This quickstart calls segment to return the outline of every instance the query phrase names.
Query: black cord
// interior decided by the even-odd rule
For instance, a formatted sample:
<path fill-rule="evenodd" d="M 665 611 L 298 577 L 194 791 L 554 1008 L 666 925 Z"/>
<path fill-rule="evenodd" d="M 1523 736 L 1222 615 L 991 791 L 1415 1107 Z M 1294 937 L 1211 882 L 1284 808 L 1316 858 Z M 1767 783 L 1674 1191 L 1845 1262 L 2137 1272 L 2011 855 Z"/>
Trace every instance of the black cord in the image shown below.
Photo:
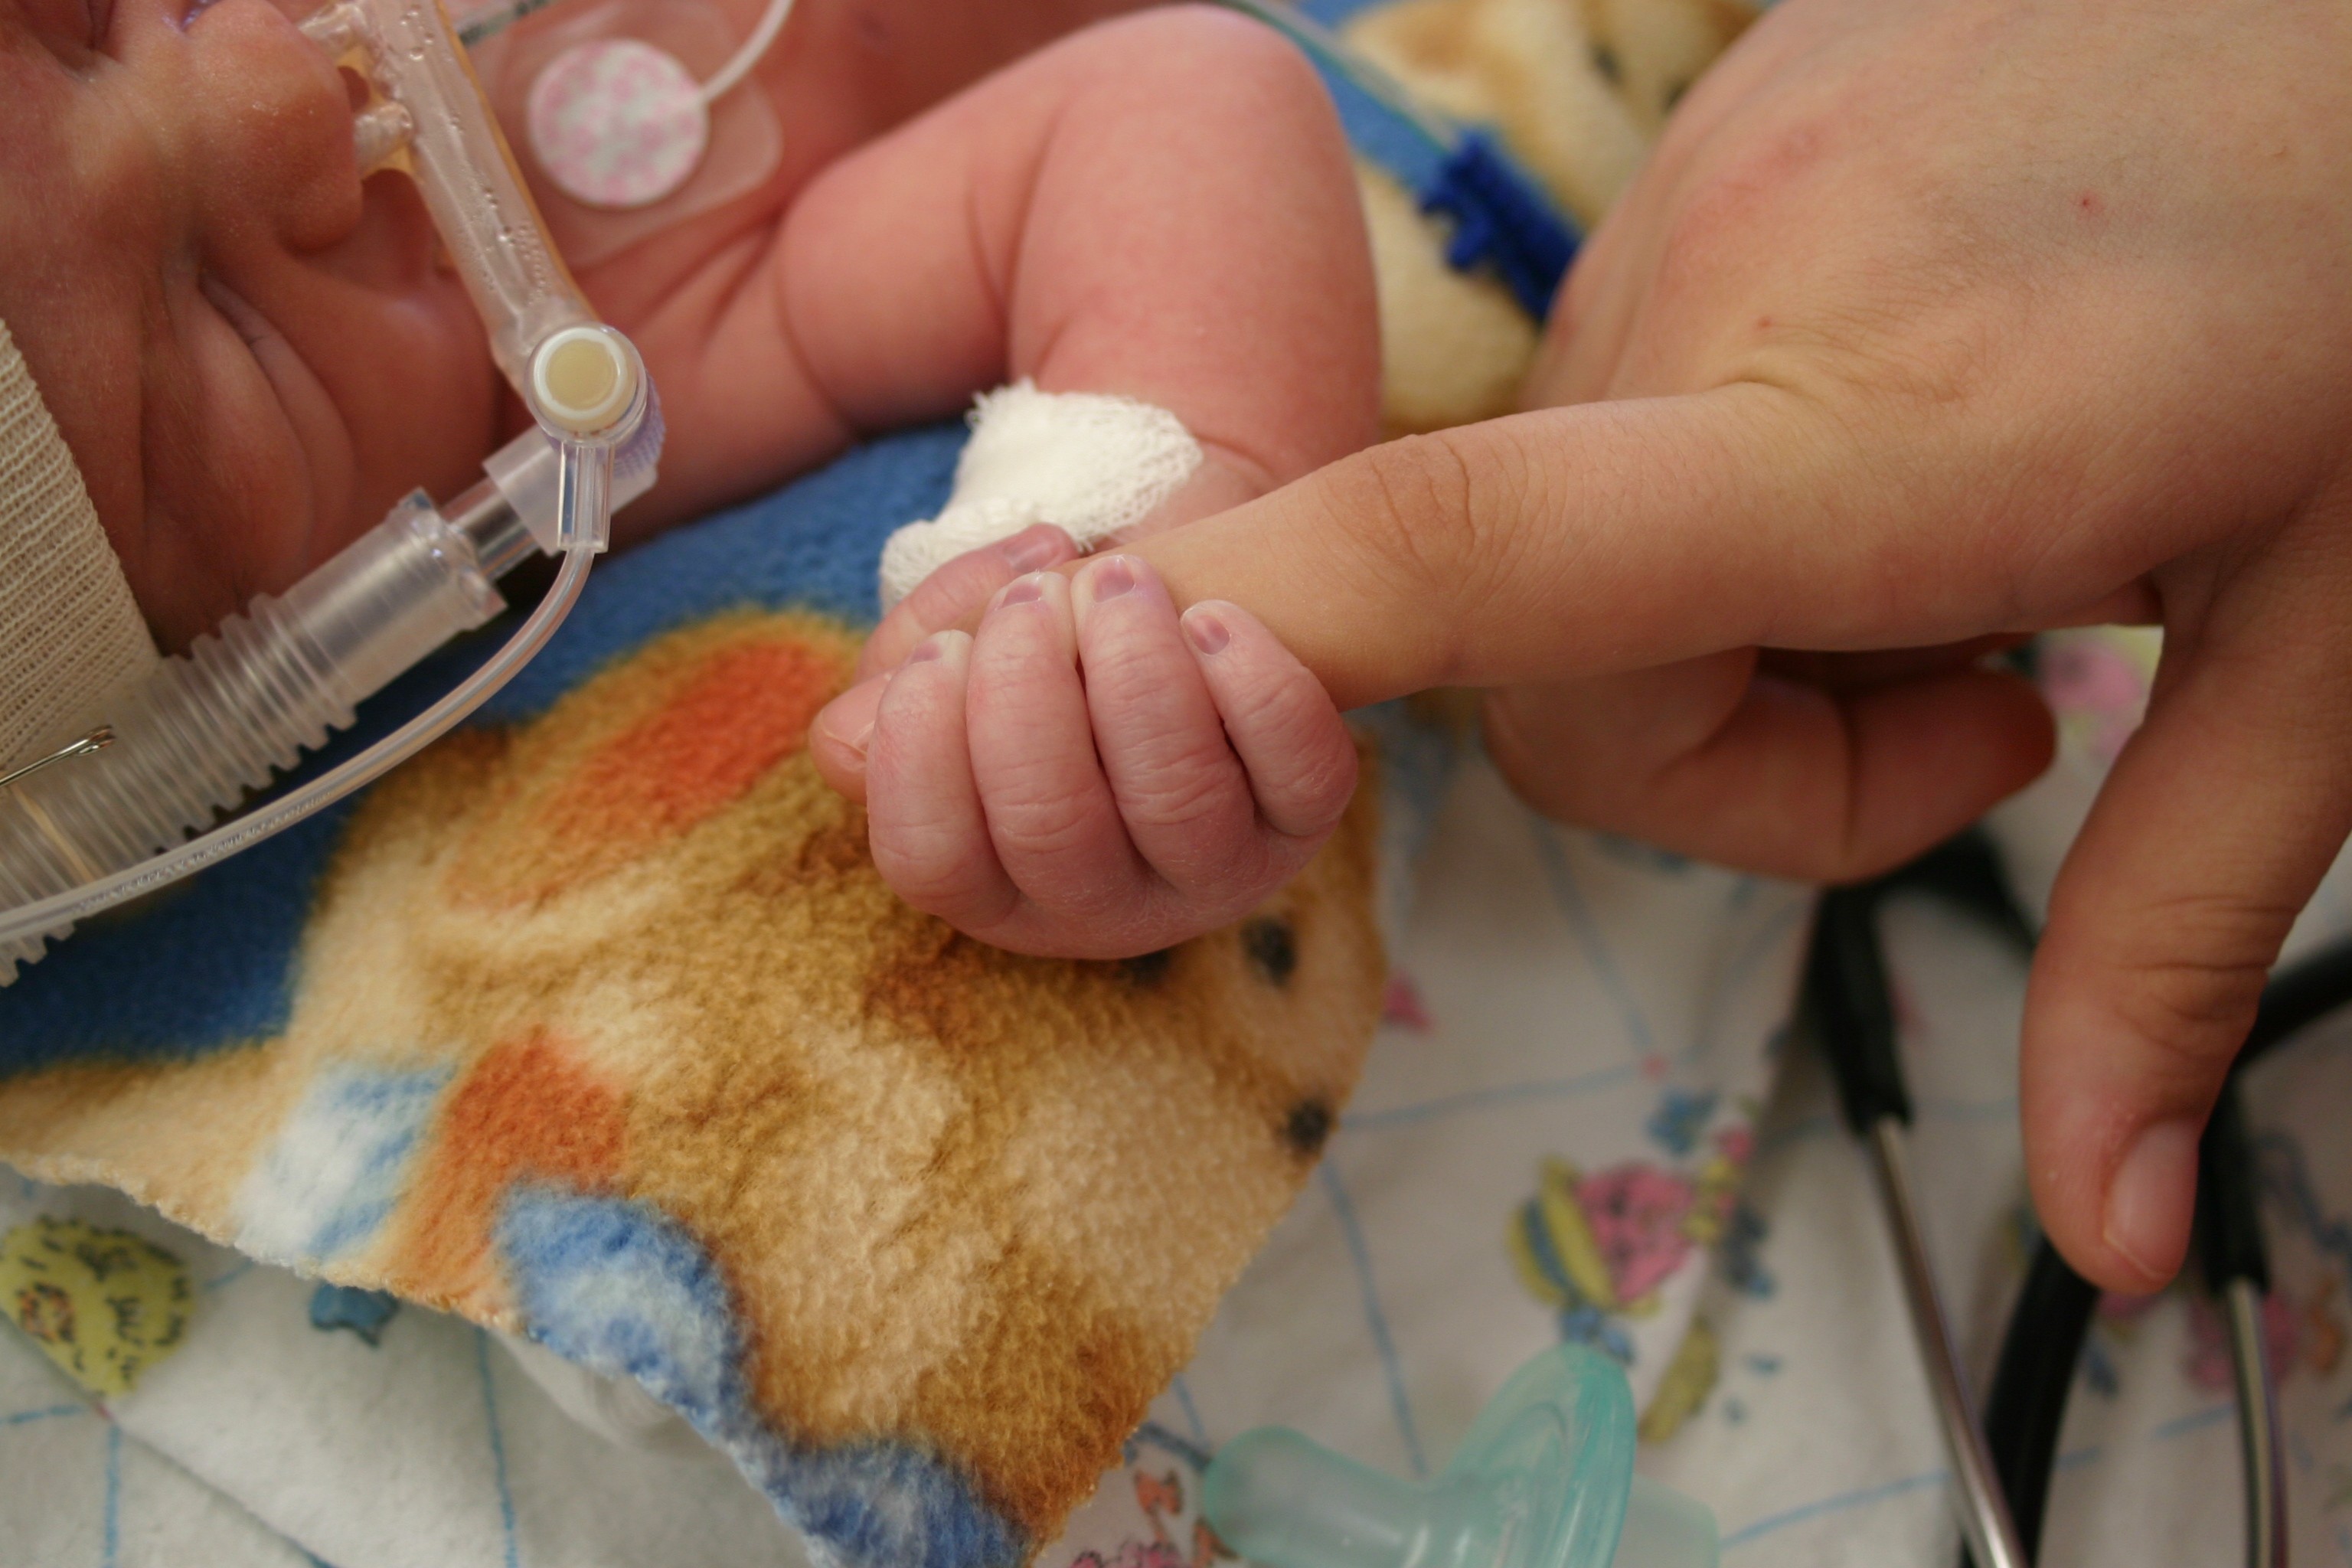
<path fill-rule="evenodd" d="M 2063 1417 L 2099 1292 L 2074 1270 L 2046 1238 L 2039 1239 L 2009 1321 L 1984 1416 L 1988 1444 L 2022 1546 L 2030 1561 L 2037 1557 Z M 1969 1568 L 1973 1559 L 1964 1543 L 1959 1556 L 1963 1568 Z"/>
<path fill-rule="evenodd" d="M 2098 1292 L 2070 1268 L 2046 1237 L 2039 1241 L 2008 1325 L 1986 1411 L 1987 1440 L 2028 1557 L 2036 1555 L 2063 1417 Z M 2333 945 L 2275 974 L 2265 989 L 2249 1037 L 2223 1087 L 2200 1143 L 2197 1228 L 2200 1269 L 2210 1289 L 2219 1294 L 2232 1279 L 2250 1279 L 2266 1291 L 2270 1274 L 2258 1215 L 2258 1177 L 2238 1077 L 2250 1063 L 2327 1014 L 2352 1003 L 2352 940 Z M 1971 1568 L 1972 1559 L 1964 1544 L 1959 1563 Z"/>
<path fill-rule="evenodd" d="M 1909 1121 L 1912 1109 L 1901 1068 L 1889 984 L 1876 925 L 1878 905 L 1890 891 L 1921 891 L 1979 919 L 2029 955 L 2036 938 L 1988 836 L 1975 826 L 1876 881 L 1823 892 L 1810 949 L 1800 1005 L 1829 1059 L 1846 1121 L 1858 1136 L 1885 1115 Z M 2037 1555 L 2064 1412 L 2098 1294 L 2044 1238 L 2039 1239 L 2007 1326 L 1984 1416 L 1988 1445 L 2028 1560 Z M 2269 1274 L 2258 1213 L 2258 1176 L 2237 1079 L 2242 1068 L 2327 1013 L 2352 1003 L 2352 940 L 2329 947 L 2272 977 L 2245 1044 L 2225 1082 L 2200 1142 L 2196 1233 L 2201 1272 L 2216 1295 L 2242 1278 L 2267 1291 Z M 1973 1568 L 1972 1555 L 1963 1543 L 1959 1563 Z"/>
<path fill-rule="evenodd" d="M 2254 1023 L 2232 1070 L 2240 1070 L 2326 1014 L 2352 1003 L 2352 938 L 2318 951 L 2273 976 L 2263 991 Z"/>
<path fill-rule="evenodd" d="M 1967 829 L 1913 861 L 1885 875 L 1874 886 L 1885 891 L 1908 890 L 1924 893 L 1974 917 L 2029 957 L 2035 945 L 2036 934 L 2009 880 L 1992 840 L 1979 825 Z"/>
<path fill-rule="evenodd" d="M 1879 1120 L 1891 1116 L 1907 1125 L 1913 1113 L 1900 1066 L 1891 996 L 1876 929 L 1877 884 L 1826 889 L 1820 900 L 1807 963 L 1801 1005 L 1811 1032 L 1827 1056 L 1848 1127 L 1857 1137 L 1866 1138 Z"/>
<path fill-rule="evenodd" d="M 1874 882 L 1825 892 L 1808 963 L 1803 1001 L 1832 1066 L 1847 1122 L 1859 1135 L 1882 1115 L 1910 1118 L 1876 918 L 1879 903 L 1891 891 L 1919 891 L 1977 918 L 2028 955 L 2036 938 L 1987 834 L 1975 826 Z M 2028 1557 L 2037 1554 L 2066 1403 L 2098 1294 L 2044 1238 L 2038 1241 L 2008 1325 L 1985 1413 L 1987 1442 Z M 2352 1002 L 2352 941 L 2326 949 L 2274 975 L 2201 1140 L 2196 1232 L 2201 1273 L 2215 1294 L 2241 1278 L 2267 1291 L 2269 1274 L 2258 1212 L 2258 1176 L 2237 1079 L 2239 1070 L 2326 1014 Z M 1959 1562 L 1973 1568 L 1964 1544 Z"/>
<path fill-rule="evenodd" d="M 2248 1279 L 2267 1296 L 2271 1277 L 2259 1215 L 2259 1179 L 2252 1143 L 2243 1110 L 2238 1073 L 2233 1069 L 2223 1085 L 2201 1137 L 2196 1194 L 2195 1237 L 2200 1270 L 2209 1290 L 2219 1298 L 2234 1280 Z"/>
<path fill-rule="evenodd" d="M 1916 891 L 1976 918 L 2029 957 L 2036 937 L 1987 834 L 1974 826 L 1872 883 L 1824 892 L 1810 952 L 1802 1002 L 1831 1065 L 1847 1121 L 1859 1136 L 1883 1113 L 1909 1119 L 1910 1104 L 1902 1072 L 1875 912 L 1885 895 Z M 2007 1331 L 1984 1423 L 1996 1472 L 2028 1559 L 2037 1551 L 2064 1405 L 2097 1294 L 2045 1240 L 2038 1245 Z M 1973 1557 L 1963 1544 L 1960 1563 L 1971 1568 Z"/>

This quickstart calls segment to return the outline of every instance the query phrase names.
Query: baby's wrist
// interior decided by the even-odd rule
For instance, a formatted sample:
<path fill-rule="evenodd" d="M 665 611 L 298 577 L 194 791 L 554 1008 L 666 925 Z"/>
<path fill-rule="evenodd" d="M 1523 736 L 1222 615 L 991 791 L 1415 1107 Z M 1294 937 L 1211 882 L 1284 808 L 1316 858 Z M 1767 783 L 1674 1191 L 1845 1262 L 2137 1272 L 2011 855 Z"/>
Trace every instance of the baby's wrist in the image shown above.
<path fill-rule="evenodd" d="M 981 397 L 971 416 L 973 433 L 963 452 L 948 503 L 936 518 L 902 526 L 887 542 L 881 559 L 881 602 L 886 612 L 946 562 L 1044 522 L 1061 528 L 1085 552 L 1123 537 L 1139 526 L 1159 526 L 1159 514 L 1206 473 L 1211 489 L 1223 488 L 1213 471 L 1232 465 L 1214 463 L 1173 413 L 1136 400 L 1097 394 L 1042 392 L 1026 380 Z"/>

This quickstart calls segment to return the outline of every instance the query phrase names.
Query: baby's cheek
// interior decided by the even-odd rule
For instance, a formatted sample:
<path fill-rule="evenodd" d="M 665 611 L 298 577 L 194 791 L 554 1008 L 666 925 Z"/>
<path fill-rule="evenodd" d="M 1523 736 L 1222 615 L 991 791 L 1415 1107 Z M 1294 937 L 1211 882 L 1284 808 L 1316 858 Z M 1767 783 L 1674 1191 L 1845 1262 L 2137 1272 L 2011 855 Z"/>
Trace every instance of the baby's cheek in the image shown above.
<path fill-rule="evenodd" d="M 287 331 L 296 337 L 347 431 L 352 510 L 342 520 L 352 536 L 375 524 L 402 496 L 416 487 L 445 502 L 480 479 L 480 464 L 502 437 L 503 383 L 490 359 L 484 328 L 454 274 L 436 271 L 401 295 L 347 289 L 299 291 L 286 301 Z"/>
<path fill-rule="evenodd" d="M 385 506 L 408 486 L 421 485 L 437 498 L 449 499 L 479 479 L 481 463 L 493 448 L 526 418 L 491 361 L 483 325 L 455 278 L 445 275 L 437 297 L 395 311 L 402 336 L 413 331 L 416 340 L 408 380 L 385 397 L 394 407 L 372 414 L 409 439 L 392 457 L 392 470 L 366 476 L 402 487 L 384 501 Z M 372 447 L 362 443 L 363 459 L 373 457 Z"/>

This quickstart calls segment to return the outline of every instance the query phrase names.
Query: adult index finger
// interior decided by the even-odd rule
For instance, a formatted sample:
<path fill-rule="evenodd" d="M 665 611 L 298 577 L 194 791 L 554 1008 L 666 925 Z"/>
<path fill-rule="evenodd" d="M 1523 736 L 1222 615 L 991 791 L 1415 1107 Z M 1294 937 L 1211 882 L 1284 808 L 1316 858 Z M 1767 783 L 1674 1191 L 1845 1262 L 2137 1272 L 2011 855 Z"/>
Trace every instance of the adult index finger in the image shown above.
<path fill-rule="evenodd" d="M 1995 609 L 1963 574 L 1937 564 L 1969 531 L 1904 526 L 1923 486 L 1892 495 L 1889 465 L 1869 460 L 1852 427 L 1807 397 L 1757 383 L 1694 395 L 1574 405 L 1518 415 L 1367 449 L 1248 505 L 1135 543 L 1182 606 L 1209 597 L 1235 601 L 1256 616 L 1349 708 L 1442 685 L 1490 686 L 1636 668 L 1758 644 L 1828 648 L 1913 645 L 1975 635 Z"/>

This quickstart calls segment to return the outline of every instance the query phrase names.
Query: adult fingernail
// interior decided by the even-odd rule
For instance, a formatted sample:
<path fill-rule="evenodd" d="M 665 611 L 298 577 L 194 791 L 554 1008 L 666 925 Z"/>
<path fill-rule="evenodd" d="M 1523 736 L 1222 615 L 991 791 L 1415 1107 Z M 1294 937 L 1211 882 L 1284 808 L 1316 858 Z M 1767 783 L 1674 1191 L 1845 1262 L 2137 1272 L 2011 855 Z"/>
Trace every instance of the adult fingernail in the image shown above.
<path fill-rule="evenodd" d="M 1043 598 L 1043 587 L 1037 576 L 1032 575 L 1018 579 L 1004 589 L 999 600 L 999 608 L 1035 603 Z"/>
<path fill-rule="evenodd" d="M 1137 582 L 1135 569 L 1128 557 L 1112 555 L 1096 565 L 1087 575 L 1091 600 L 1097 603 L 1122 595 L 1133 590 Z"/>
<path fill-rule="evenodd" d="M 1012 537 L 1000 547 L 1002 557 L 1017 573 L 1033 573 L 1074 552 L 1075 549 L 1066 532 L 1052 524 L 1034 524 Z"/>
<path fill-rule="evenodd" d="M 2194 1198 L 2200 1128 L 2195 1119 L 2180 1118 L 2154 1123 L 2141 1131 L 2117 1166 L 2106 1197 L 2104 1240 L 2142 1273 L 2152 1285 L 2169 1278 L 2182 1259 Z"/>
<path fill-rule="evenodd" d="M 1181 617 L 1182 626 L 1189 639 L 1199 652 L 1205 656 L 1213 656 L 1221 652 L 1230 642 L 1230 633 L 1223 622 L 1203 608 L 1196 606 Z"/>

